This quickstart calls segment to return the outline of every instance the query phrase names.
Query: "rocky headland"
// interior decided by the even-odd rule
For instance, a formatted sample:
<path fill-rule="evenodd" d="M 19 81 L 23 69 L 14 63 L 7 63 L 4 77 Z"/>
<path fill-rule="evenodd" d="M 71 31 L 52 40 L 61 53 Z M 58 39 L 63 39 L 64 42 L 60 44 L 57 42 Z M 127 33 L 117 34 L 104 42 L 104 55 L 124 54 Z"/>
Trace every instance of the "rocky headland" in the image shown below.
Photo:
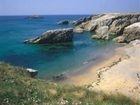
<path fill-rule="evenodd" d="M 78 20 L 62 20 L 56 23 L 59 25 L 63 25 L 72 24 L 76 26 L 82 24 L 80 23 L 86 22 L 91 20 L 93 16 L 87 16 L 89 17 L 85 17 Z"/>
<path fill-rule="evenodd" d="M 74 29 L 75 32 L 82 32 L 86 31 L 95 32 L 95 35 L 92 36 L 92 38 L 99 39 L 104 39 L 106 40 L 113 39 L 116 41 L 119 42 L 129 42 L 136 39 L 140 38 L 140 35 L 138 34 L 137 34 L 139 30 L 139 23 L 136 22 L 140 22 L 140 14 L 136 13 L 126 13 L 128 14 L 120 13 L 113 13 L 111 14 L 103 14 L 95 16 L 92 17 L 91 20 L 84 22 L 83 22 Z M 131 31 L 127 31 L 130 29 L 131 27 Z M 133 23 L 137 23 L 138 24 L 136 24 Z M 137 29 L 134 28 L 137 27 Z M 135 24 L 134 25 L 133 25 L 131 24 Z M 119 37 L 122 36 L 124 37 Z M 118 38 L 116 39 L 113 38 Z"/>

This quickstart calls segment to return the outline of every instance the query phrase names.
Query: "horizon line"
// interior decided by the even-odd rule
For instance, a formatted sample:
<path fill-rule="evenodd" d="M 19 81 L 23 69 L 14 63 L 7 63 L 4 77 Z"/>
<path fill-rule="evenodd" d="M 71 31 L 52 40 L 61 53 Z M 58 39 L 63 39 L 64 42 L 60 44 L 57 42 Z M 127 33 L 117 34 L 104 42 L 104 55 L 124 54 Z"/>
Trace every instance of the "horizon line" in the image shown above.
<path fill-rule="evenodd" d="M 1 16 L 50 16 L 61 15 L 59 16 L 68 15 L 96 15 L 94 14 L 15 14 L 17 15 L 11 14 L 13 15 L 0 15 Z"/>
<path fill-rule="evenodd" d="M 49 15 L 47 16 L 51 15 L 49 16 L 53 15 L 51 16 L 60 15 L 95 15 L 100 14 L 113 13 L 140 13 L 140 12 L 102 12 L 104 13 L 100 12 L 102 13 L 88 13 L 78 14 L 80 13 L 74 14 L 76 13 L 72 14 L 4 14 L 6 15 L 0 14 L 0 16 L 35 16 L 33 15 L 40 16 L 45 16 Z"/>

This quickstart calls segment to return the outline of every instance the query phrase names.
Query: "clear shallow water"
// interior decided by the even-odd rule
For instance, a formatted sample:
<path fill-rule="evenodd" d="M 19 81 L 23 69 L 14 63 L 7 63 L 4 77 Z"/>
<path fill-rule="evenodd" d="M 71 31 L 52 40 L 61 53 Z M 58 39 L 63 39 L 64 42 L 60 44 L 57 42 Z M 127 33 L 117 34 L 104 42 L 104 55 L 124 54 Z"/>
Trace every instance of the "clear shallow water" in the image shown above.
<path fill-rule="evenodd" d="M 40 19 L 29 19 L 24 16 L 16 17 L 18 16 L 8 17 L 0 17 L 0 61 L 4 61 L 17 66 L 21 66 L 35 69 L 39 71 L 39 77 L 42 78 L 49 78 L 53 76 L 54 75 L 60 74 L 66 72 L 71 72 L 83 67 L 88 63 L 86 62 L 95 62 L 102 58 L 104 54 L 108 53 L 114 48 L 118 45 L 110 41 L 99 41 L 91 39 L 91 33 L 74 34 L 74 39 L 73 43 L 66 45 L 34 45 L 24 44 L 23 42 L 24 40 L 32 38 L 39 35 L 44 32 L 51 29 L 57 29 L 61 28 L 74 27 L 71 25 L 57 25 L 56 22 L 67 19 L 70 20 L 76 20 L 80 18 L 86 16 L 75 16 L 77 15 L 72 16 L 68 15 L 70 16 L 44 16 L 44 18 Z"/>

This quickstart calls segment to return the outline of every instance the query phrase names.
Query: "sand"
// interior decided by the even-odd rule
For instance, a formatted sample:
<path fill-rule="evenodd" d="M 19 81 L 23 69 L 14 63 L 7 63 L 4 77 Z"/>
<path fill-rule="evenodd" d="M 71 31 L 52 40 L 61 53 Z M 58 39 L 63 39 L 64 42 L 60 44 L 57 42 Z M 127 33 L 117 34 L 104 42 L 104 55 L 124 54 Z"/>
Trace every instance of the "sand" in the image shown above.
<path fill-rule="evenodd" d="M 100 63 L 96 65 L 92 66 L 86 70 L 82 71 L 84 72 L 79 72 L 73 75 L 71 75 L 66 79 L 61 82 L 63 84 L 68 84 L 72 85 L 70 84 L 80 86 L 92 84 L 93 82 L 97 82 L 98 78 L 97 71 L 98 70 L 104 67 L 108 66 L 113 62 L 119 59 L 120 57 L 121 56 L 116 54 L 114 55 L 109 58 L 107 58 L 109 59 L 105 61 L 105 60 Z"/>
<path fill-rule="evenodd" d="M 107 59 L 109 60 L 104 61 L 99 64 L 88 69 L 87 72 L 84 72 L 80 74 L 71 77 L 62 82 L 64 83 L 62 84 L 72 84 L 80 86 L 83 85 L 88 85 L 87 87 L 91 90 L 98 91 L 102 91 L 106 93 L 119 93 L 123 94 L 132 98 L 132 97 L 136 99 L 140 99 L 140 40 L 136 40 L 125 46 L 120 48 L 116 49 L 116 53 L 110 58 Z"/>

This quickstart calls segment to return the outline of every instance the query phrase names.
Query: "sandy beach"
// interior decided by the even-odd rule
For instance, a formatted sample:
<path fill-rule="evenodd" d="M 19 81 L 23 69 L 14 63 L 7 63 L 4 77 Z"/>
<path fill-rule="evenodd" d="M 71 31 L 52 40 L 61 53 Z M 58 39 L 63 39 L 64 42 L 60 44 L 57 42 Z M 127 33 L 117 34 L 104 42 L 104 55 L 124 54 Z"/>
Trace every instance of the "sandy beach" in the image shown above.
<path fill-rule="evenodd" d="M 134 97 L 136 99 L 140 99 L 140 59 L 137 58 L 140 58 L 140 41 L 138 40 L 136 40 L 127 45 L 116 49 L 116 53 L 111 57 L 95 66 L 92 67 L 87 70 L 87 72 L 82 73 L 78 75 L 73 76 L 63 82 L 63 84 L 72 84 L 80 86 L 83 85 L 88 85 L 87 87 L 91 90 L 102 91 L 106 93 L 120 93 L 126 95 L 130 97 Z"/>
<path fill-rule="evenodd" d="M 79 86 L 88 85 L 98 81 L 98 78 L 97 71 L 102 68 L 109 66 L 111 64 L 113 63 L 111 62 L 117 62 L 121 57 L 121 55 L 114 53 L 116 54 L 114 54 L 109 58 L 105 60 L 105 59 L 101 62 L 96 65 L 90 66 L 89 68 L 85 68 L 88 70 L 80 71 L 78 72 L 69 76 L 67 76 L 69 77 L 61 82 L 63 84 L 71 84 Z"/>

